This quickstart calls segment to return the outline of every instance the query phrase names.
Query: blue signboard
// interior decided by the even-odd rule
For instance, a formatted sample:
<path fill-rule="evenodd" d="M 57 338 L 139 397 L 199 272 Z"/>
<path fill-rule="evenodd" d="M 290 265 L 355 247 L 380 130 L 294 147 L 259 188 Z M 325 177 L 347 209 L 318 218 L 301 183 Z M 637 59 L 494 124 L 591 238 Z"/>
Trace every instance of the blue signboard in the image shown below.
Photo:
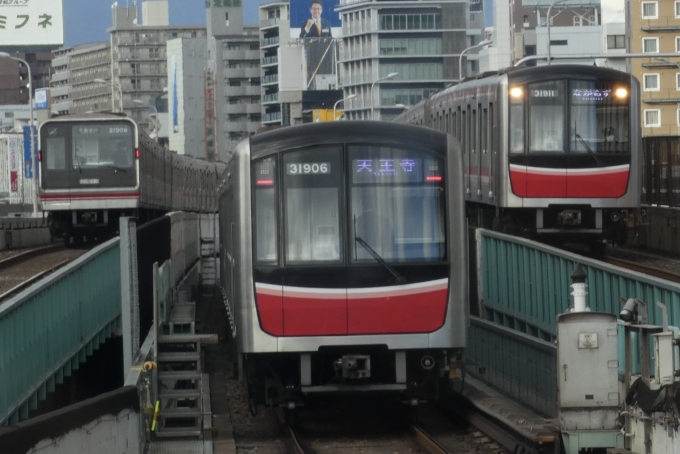
<path fill-rule="evenodd" d="M 46 88 L 35 89 L 35 109 L 40 110 L 48 109 L 48 89 Z"/>
<path fill-rule="evenodd" d="M 342 27 L 340 14 L 334 10 L 339 4 L 341 0 L 290 0 L 290 28 L 299 34 L 300 38 L 332 37 L 331 28 L 337 28 Z"/>
<path fill-rule="evenodd" d="M 24 161 L 23 159 L 24 177 L 32 180 L 33 176 L 32 165 L 30 141 L 30 126 L 23 126 L 24 150 Z M 34 126 L 34 151 L 36 158 L 37 163 L 38 144 L 37 139 L 37 131 Z"/>

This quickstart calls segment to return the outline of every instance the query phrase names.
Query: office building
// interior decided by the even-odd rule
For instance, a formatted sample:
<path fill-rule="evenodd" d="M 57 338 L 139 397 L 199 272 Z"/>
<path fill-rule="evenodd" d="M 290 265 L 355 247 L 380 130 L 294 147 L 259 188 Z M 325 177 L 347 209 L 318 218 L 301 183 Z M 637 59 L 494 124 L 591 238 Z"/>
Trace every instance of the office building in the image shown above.
<path fill-rule="evenodd" d="M 342 49 L 339 53 L 340 76 L 339 80 L 345 99 L 353 94 L 357 96 L 345 102 L 344 108 L 347 119 L 363 119 L 390 120 L 404 110 L 459 79 L 459 56 L 463 50 L 484 40 L 483 5 L 481 1 L 443 0 L 436 2 L 425 2 L 409 0 L 386 2 L 371 0 L 358 2 L 354 0 L 341 0 L 337 10 L 342 16 Z M 463 75 L 475 74 L 478 70 L 478 65 L 474 55 L 465 53 Z"/>

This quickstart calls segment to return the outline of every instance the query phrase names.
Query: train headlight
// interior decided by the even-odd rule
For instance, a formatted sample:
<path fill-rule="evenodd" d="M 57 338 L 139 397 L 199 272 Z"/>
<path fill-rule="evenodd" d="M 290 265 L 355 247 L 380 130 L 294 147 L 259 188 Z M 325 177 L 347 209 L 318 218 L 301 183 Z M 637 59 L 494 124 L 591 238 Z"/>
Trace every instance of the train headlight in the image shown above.
<path fill-rule="evenodd" d="M 626 98 L 628 95 L 628 90 L 624 88 L 619 88 L 615 90 L 615 96 L 620 99 Z"/>
<path fill-rule="evenodd" d="M 523 95 L 523 89 L 520 87 L 514 87 L 510 89 L 510 96 L 513 98 L 521 98 Z"/>

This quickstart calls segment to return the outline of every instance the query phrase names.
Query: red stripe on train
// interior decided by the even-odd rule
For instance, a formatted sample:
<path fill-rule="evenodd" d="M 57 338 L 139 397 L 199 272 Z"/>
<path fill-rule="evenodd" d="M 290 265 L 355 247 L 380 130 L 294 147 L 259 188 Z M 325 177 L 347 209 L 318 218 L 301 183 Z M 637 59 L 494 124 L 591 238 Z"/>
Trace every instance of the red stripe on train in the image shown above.
<path fill-rule="evenodd" d="M 347 335 L 401 333 L 422 333 L 431 332 L 441 327 L 444 323 L 447 305 L 448 283 L 444 280 L 405 286 L 366 289 L 351 289 L 348 295 L 344 289 L 315 289 L 293 288 L 261 284 L 256 284 L 256 303 L 261 326 L 264 331 L 275 336 Z"/>
<path fill-rule="evenodd" d="M 40 196 L 41 200 L 57 200 L 80 199 L 94 199 L 109 198 L 113 199 L 126 198 L 135 198 L 139 197 L 140 193 L 93 193 L 91 194 L 41 194 Z"/>
<path fill-rule="evenodd" d="M 585 169 L 545 169 L 510 165 L 510 176 L 513 193 L 519 197 L 534 198 L 544 197 L 559 198 L 614 198 L 624 196 L 627 190 L 630 169 L 630 165 L 625 165 L 605 168 Z"/>

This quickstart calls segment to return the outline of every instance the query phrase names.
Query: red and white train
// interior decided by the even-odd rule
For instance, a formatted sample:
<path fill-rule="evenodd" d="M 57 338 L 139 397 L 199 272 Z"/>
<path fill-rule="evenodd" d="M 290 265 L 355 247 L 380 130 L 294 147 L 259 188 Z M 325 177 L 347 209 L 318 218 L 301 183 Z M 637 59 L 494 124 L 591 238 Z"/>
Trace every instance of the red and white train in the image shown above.
<path fill-rule="evenodd" d="M 627 232 L 626 221 L 639 209 L 641 192 L 641 150 L 639 82 L 629 74 L 606 68 L 582 65 L 554 65 L 523 68 L 515 68 L 466 80 L 436 94 L 397 117 L 394 121 L 421 125 L 451 134 L 461 142 L 464 156 L 464 191 L 471 225 L 560 241 L 576 241 L 601 246 L 602 239 L 625 244 Z"/>
<path fill-rule="evenodd" d="M 132 119 L 112 114 L 62 115 L 42 123 L 39 131 L 40 200 L 44 211 L 48 213 L 54 235 L 63 237 L 65 244 L 80 243 L 83 239 L 116 234 L 120 216 L 135 216 L 143 223 L 169 211 L 217 212 L 217 188 L 225 165 L 218 163 L 211 163 L 167 151 L 141 131 Z"/>
<path fill-rule="evenodd" d="M 245 373 L 251 403 L 294 406 L 309 394 L 327 392 L 393 392 L 410 401 L 437 397 L 440 385 L 449 379 L 449 364 L 466 346 L 468 317 L 467 288 L 467 252 L 460 150 L 447 135 L 429 129 L 405 125 L 346 121 L 295 126 L 259 134 L 241 143 L 229 161 L 220 199 L 221 278 L 234 335 L 237 341 L 241 372 Z"/>

